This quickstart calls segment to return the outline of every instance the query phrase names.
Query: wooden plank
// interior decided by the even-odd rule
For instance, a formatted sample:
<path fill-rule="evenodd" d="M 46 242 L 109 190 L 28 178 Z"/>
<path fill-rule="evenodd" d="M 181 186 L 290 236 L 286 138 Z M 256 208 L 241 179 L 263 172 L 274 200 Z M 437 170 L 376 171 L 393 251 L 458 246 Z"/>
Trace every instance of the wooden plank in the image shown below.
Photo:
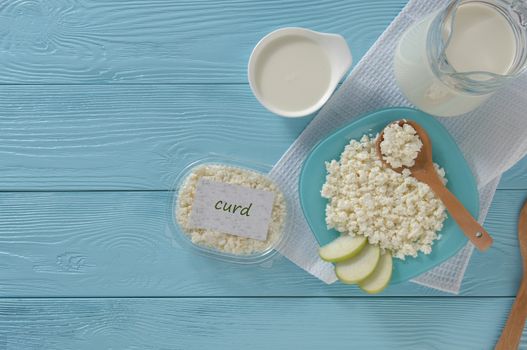
<path fill-rule="evenodd" d="M 521 160 L 514 166 L 503 174 L 499 187 L 503 189 L 525 189 L 527 184 L 527 156 Z"/>
<path fill-rule="evenodd" d="M 523 190 L 498 190 L 495 195 L 494 200 L 489 212 L 484 226 L 494 239 L 494 244 L 487 252 L 483 253 L 475 250 L 468 266 L 462 286 L 462 295 L 516 295 L 516 291 L 519 286 L 522 276 L 521 260 L 517 238 L 517 223 L 520 210 L 527 199 L 527 192 Z"/>
<path fill-rule="evenodd" d="M 282 257 L 278 257 L 271 268 L 263 266 L 237 266 L 200 256 L 181 246 L 168 226 L 171 219 L 169 215 L 170 192 L 104 192 L 0 193 L 0 297 L 123 296 L 347 296 L 366 296 L 355 287 L 338 284 L 328 286 L 311 276 Z M 525 191 L 499 191 L 485 227 L 495 237 L 495 246 L 485 254 L 476 253 L 469 266 L 462 290 L 462 295 L 479 296 L 514 296 L 519 282 L 521 268 L 516 240 L 516 215 L 526 196 Z M 403 296 L 446 295 L 411 283 L 403 283 L 389 287 L 382 295 Z"/>
<path fill-rule="evenodd" d="M 0 190 L 54 190 L 135 189 L 166 190 L 172 186 L 176 175 L 187 165 L 204 157 L 238 159 L 248 163 L 274 164 L 306 125 L 310 119 L 286 119 L 277 117 L 259 105 L 246 85 L 82 86 L 4 86 L 0 92 L 0 155 L 2 162 L 0 169 Z"/>
<path fill-rule="evenodd" d="M 356 58 L 360 58 L 405 4 L 406 0 L 353 0 L 313 1 L 294 0 L 278 1 L 224 1 L 120 0 L 80 0 L 73 3 L 68 0 L 58 0 L 50 2 L 31 2 L 9 1 L 0 4 L 0 83 L 37 83 L 41 84 L 76 83 L 245 83 L 247 61 L 253 47 L 268 32 L 284 26 L 301 26 L 320 31 L 340 33 L 347 39 Z"/>
<path fill-rule="evenodd" d="M 254 162 L 272 165 L 277 161 L 308 123 L 309 119 L 287 119 L 277 117 L 259 106 L 246 85 L 192 85 L 178 86 L 156 85 L 152 86 L 23 86 L 3 86 L 0 92 L 0 156 L 2 161 L 0 169 L 0 190 L 122 190 L 133 189 L 166 190 L 172 186 L 174 178 L 186 165 L 204 157 L 217 155 L 237 158 L 248 164 Z M 527 166 L 527 160 L 512 170 L 512 176 L 504 176 L 504 188 L 527 188 L 527 179 L 521 175 Z"/>
<path fill-rule="evenodd" d="M 497 340 L 512 302 L 512 298 L 370 299 L 334 298 L 297 298 L 247 299 L 214 298 L 154 299 L 24 299 L 0 300 L 0 346 L 6 349 L 249 349 L 446 349 L 491 349 Z M 520 348 L 527 348 L 526 332 Z"/>

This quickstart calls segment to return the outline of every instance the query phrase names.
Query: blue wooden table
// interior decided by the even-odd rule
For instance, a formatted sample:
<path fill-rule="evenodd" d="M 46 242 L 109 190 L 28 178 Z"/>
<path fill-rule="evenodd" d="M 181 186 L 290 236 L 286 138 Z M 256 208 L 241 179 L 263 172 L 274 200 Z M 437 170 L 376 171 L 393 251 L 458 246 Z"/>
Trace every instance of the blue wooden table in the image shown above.
<path fill-rule="evenodd" d="M 504 175 L 485 226 L 494 235 L 495 245 L 487 254 L 473 254 L 459 297 L 407 283 L 392 286 L 379 296 L 365 296 L 357 288 L 338 284 L 326 286 L 282 257 L 271 267 L 239 267 L 199 257 L 177 245 L 167 228 L 167 209 L 173 178 L 185 165 L 214 151 L 273 165 L 310 120 L 276 118 L 257 103 L 246 82 L 246 62 L 254 44 L 269 31 L 284 26 L 301 26 L 345 36 L 357 61 L 400 10 L 406 0 L 259 1 L 89 0 L 0 0 L 0 260 L 0 349 L 490 349 L 496 342 L 518 288 L 521 272 L 515 225 L 520 206 L 527 197 L 527 159 Z"/>

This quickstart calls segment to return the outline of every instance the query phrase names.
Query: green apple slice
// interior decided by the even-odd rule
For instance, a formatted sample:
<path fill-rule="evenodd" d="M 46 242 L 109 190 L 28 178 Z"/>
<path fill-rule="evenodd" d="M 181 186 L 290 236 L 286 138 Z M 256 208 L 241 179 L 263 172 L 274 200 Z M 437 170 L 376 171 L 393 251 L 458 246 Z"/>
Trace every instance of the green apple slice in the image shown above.
<path fill-rule="evenodd" d="M 369 277 L 374 271 L 380 259 L 380 248 L 376 245 L 367 244 L 357 255 L 346 261 L 337 263 L 335 268 L 335 272 L 339 280 L 344 283 L 351 284 L 357 283 Z"/>
<path fill-rule="evenodd" d="M 359 283 L 359 287 L 363 290 L 368 293 L 373 294 L 379 293 L 387 287 L 390 281 L 392 274 L 393 266 L 392 261 L 392 257 L 390 253 L 387 252 L 381 256 L 379 262 L 376 267 L 374 272 L 367 278 Z"/>
<path fill-rule="evenodd" d="M 343 235 L 330 242 L 329 244 L 325 245 L 319 249 L 319 254 L 322 259 L 329 262 L 339 262 L 347 260 L 351 258 L 357 254 L 363 249 L 367 242 L 367 238 L 362 236 L 357 236 Z"/>

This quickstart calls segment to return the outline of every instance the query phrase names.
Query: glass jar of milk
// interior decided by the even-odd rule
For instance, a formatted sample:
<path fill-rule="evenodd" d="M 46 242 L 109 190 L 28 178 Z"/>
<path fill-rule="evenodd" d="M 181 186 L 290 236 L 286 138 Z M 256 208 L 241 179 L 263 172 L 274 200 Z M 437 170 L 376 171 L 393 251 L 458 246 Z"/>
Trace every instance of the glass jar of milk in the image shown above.
<path fill-rule="evenodd" d="M 401 38 L 395 52 L 394 70 L 397 83 L 410 102 L 426 112 L 439 116 L 455 116 L 474 110 L 509 80 L 519 75 L 526 68 L 527 56 L 527 0 L 459 0 L 451 2 L 445 9 L 431 14 L 408 29 Z"/>

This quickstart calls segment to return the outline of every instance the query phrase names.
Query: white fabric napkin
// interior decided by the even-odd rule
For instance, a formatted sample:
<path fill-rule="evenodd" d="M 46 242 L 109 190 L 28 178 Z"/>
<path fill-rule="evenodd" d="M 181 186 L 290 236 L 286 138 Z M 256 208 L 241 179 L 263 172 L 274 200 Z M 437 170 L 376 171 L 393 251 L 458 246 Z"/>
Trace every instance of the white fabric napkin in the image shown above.
<path fill-rule="evenodd" d="M 327 283 L 336 281 L 332 266 L 318 258 L 318 246 L 304 218 L 298 199 L 298 179 L 303 161 L 316 143 L 336 129 L 354 120 L 362 114 L 391 106 L 411 106 L 396 86 L 392 68 L 393 55 L 398 39 L 408 27 L 426 15 L 446 5 L 447 0 L 428 1 L 424 0 L 411 0 L 357 65 L 348 78 L 293 144 L 271 171 L 270 175 L 287 193 L 292 200 L 293 206 L 291 213 L 293 223 L 289 238 L 284 246 L 279 249 L 280 253 L 305 270 Z M 496 94 L 477 110 L 464 116 L 452 118 L 438 118 L 454 137 L 462 151 L 477 180 L 481 206 L 480 222 L 484 221 L 501 175 L 527 153 L 527 75 L 524 74 Z M 455 256 L 441 265 L 418 277 L 413 282 L 451 293 L 458 293 L 473 247 L 469 244 Z"/>

